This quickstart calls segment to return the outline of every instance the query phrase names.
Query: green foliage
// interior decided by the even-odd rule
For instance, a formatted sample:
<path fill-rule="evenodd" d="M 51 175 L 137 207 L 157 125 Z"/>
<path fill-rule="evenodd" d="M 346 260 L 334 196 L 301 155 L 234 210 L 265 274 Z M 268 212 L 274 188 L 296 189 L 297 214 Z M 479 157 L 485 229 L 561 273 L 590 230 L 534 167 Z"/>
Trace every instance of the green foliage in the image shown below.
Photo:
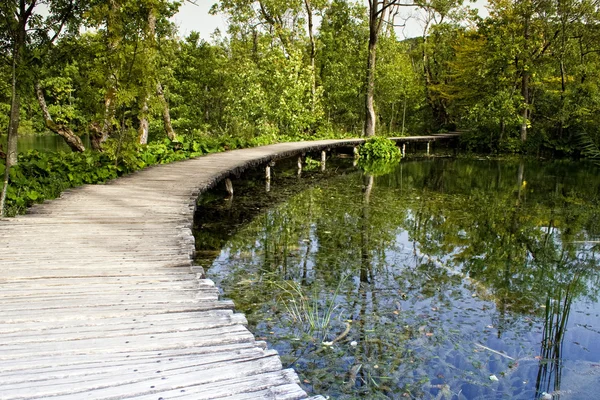
<path fill-rule="evenodd" d="M 375 98 L 379 114 L 379 132 L 388 136 L 403 136 L 408 131 L 421 131 L 421 121 L 419 111 L 424 105 L 422 94 L 421 82 L 418 71 L 413 66 L 410 43 L 406 41 L 398 41 L 394 34 L 393 35 L 381 38 L 378 49 L 379 56 L 377 62 Z"/>
<path fill-rule="evenodd" d="M 291 140 L 356 136 L 362 132 L 364 121 L 366 52 L 369 33 L 368 12 L 363 4 L 343 1 L 255 1 L 227 0 L 214 7 L 229 17 L 228 36 L 214 35 L 211 42 L 194 32 L 180 40 L 170 19 L 182 3 L 163 0 L 117 0 L 110 2 L 76 2 L 73 11 L 66 0 L 52 0 L 48 16 L 36 9 L 19 78 L 21 134 L 47 133 L 32 87 L 34 78 L 40 82 L 52 118 L 82 137 L 98 126 L 120 141 L 119 149 L 131 148 L 138 139 L 137 133 L 119 139 L 122 129 L 137 131 L 143 121 L 149 123 L 150 141 L 160 141 L 166 136 L 163 121 L 164 103 L 170 107 L 172 124 L 177 135 L 189 141 L 220 142 L 229 148 L 258 145 Z M 425 21 L 423 37 L 401 39 L 399 31 L 384 23 L 378 37 L 374 100 L 376 106 L 378 134 L 390 136 L 469 128 L 470 132 L 463 140 L 469 150 L 492 152 L 552 152 L 556 155 L 578 155 L 578 132 L 586 132 L 594 142 L 600 141 L 600 54 L 597 50 L 596 30 L 600 17 L 586 1 L 570 0 L 555 6 L 548 2 L 492 1 L 489 16 L 480 19 L 457 0 L 438 0 L 416 4 Z M 0 69 L 0 127 L 7 131 L 11 93 L 10 64 L 5 62 Z M 1 56 L 9 60 L 14 27 L 8 19 L 0 23 Z M 58 26 L 64 13 L 69 28 L 51 44 L 45 36 Z M 309 36 L 308 15 L 321 20 Z M 529 99 L 523 95 L 523 75 L 529 76 Z M 528 132 L 527 143 L 522 143 L 518 129 L 524 124 Z M 10 15 L 15 5 L 0 6 L 3 15 Z M 165 101 L 157 95 L 157 82 L 162 84 Z M 156 28 L 151 29 L 150 16 L 155 16 Z M 530 111 L 523 122 L 523 109 Z M 530 32 L 524 32 L 526 19 Z"/>
<path fill-rule="evenodd" d="M 360 158 L 366 161 L 378 160 L 393 161 L 399 161 L 401 158 L 401 152 L 394 141 L 383 137 L 376 136 L 368 139 L 359 147 L 359 154 Z"/>
<path fill-rule="evenodd" d="M 318 35 L 318 42 L 317 67 L 320 72 L 319 76 L 323 91 L 324 110 L 330 122 L 337 127 L 360 134 L 363 122 L 364 106 L 364 67 L 366 58 L 368 37 L 368 28 L 366 10 L 363 5 L 339 0 L 333 0 L 325 12 Z"/>
<path fill-rule="evenodd" d="M 307 156 L 304 161 L 304 169 L 307 171 L 315 170 L 321 167 L 321 162 L 312 158 L 309 156 Z"/>
<path fill-rule="evenodd" d="M 582 132 L 578 134 L 581 151 L 582 154 L 595 163 L 600 165 L 600 149 L 596 143 L 595 143 L 590 136 Z"/>

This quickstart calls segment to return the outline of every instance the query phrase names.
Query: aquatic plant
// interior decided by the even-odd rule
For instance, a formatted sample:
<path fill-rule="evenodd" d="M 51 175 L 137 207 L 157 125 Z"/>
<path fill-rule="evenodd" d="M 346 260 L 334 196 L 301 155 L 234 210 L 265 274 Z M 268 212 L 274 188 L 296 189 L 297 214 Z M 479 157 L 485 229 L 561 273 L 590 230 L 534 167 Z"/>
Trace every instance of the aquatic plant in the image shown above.
<path fill-rule="evenodd" d="M 336 303 L 336 299 L 345 280 L 341 279 L 332 296 L 323 300 L 322 292 L 315 285 L 311 293 L 297 282 L 288 280 L 281 283 L 275 282 L 275 286 L 281 290 L 279 301 L 284 306 L 287 316 L 299 327 L 302 332 L 312 335 L 319 341 L 324 341 L 328 336 L 333 315 L 340 305 Z"/>

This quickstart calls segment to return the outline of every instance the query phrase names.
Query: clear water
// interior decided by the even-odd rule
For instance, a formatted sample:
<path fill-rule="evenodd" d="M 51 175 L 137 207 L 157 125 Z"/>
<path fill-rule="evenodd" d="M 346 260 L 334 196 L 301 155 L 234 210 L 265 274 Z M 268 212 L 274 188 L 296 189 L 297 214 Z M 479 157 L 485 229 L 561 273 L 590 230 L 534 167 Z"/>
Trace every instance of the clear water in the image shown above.
<path fill-rule="evenodd" d="M 269 193 L 258 171 L 234 182 L 235 198 L 226 201 L 222 187 L 204 195 L 196 219 L 198 262 L 207 268 L 207 274 L 248 318 L 252 332 L 280 352 L 284 365 L 295 368 L 306 391 L 336 398 L 493 399 L 594 399 L 600 392 L 600 306 L 598 302 L 600 233 L 600 171 L 594 166 L 567 162 L 497 161 L 470 159 L 432 159 L 403 162 L 390 175 L 369 177 L 343 159 L 328 165 L 327 172 L 305 171 L 299 179 L 295 170 L 276 165 Z"/>

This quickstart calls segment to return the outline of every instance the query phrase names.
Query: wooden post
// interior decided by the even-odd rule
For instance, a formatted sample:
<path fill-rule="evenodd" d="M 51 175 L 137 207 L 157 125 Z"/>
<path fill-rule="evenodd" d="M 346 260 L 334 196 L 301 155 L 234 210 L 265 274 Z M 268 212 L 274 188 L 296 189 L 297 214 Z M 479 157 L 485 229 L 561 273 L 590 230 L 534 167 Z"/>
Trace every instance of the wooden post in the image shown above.
<path fill-rule="evenodd" d="M 402 146 L 402 157 L 403 159 L 406 155 L 406 143 L 403 143 Z"/>
<path fill-rule="evenodd" d="M 428 140 L 427 145 L 427 156 L 430 156 L 430 143 Z"/>
<path fill-rule="evenodd" d="M 354 158 L 359 158 L 359 150 L 357 146 L 356 145 L 353 149 L 353 152 Z"/>
<path fill-rule="evenodd" d="M 303 164 L 302 161 L 302 156 L 299 156 L 297 160 L 297 169 L 298 167 L 297 173 L 298 177 L 300 177 L 302 173 Z"/>
<path fill-rule="evenodd" d="M 265 174 L 266 184 L 265 188 L 266 192 L 270 192 L 271 178 L 271 166 L 272 165 L 268 164 L 267 165 L 265 168 Z"/>
<path fill-rule="evenodd" d="M 230 197 L 232 197 L 234 192 L 233 191 L 233 187 L 232 182 L 229 177 L 225 179 L 225 184 L 227 192 L 228 193 Z"/>
<path fill-rule="evenodd" d="M 327 159 L 326 151 L 322 151 L 321 154 L 321 171 L 325 171 L 326 165 L 326 157 Z"/>

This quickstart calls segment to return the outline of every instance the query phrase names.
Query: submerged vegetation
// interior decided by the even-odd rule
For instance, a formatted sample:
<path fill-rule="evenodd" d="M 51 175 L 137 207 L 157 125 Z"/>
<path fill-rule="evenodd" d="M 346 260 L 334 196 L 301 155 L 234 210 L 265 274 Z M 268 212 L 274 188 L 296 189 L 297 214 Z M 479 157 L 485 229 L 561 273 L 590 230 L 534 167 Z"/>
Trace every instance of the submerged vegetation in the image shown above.
<path fill-rule="evenodd" d="M 365 4 L 347 0 L 307 1 L 258 0 L 254 1 L 218 0 L 210 12 L 220 14 L 228 20 L 227 32 L 216 31 L 210 39 L 194 31 L 182 39 L 171 19 L 190 3 L 171 0 L 117 0 L 105 1 L 63 0 L 4 2 L 0 5 L 0 131 L 9 133 L 0 138 L 0 153 L 5 177 L 0 199 L 0 211 L 15 176 L 8 171 L 19 162 L 18 134 L 51 134 L 61 138 L 73 152 L 110 152 L 111 141 L 126 149 L 153 142 L 194 142 L 209 148 L 217 141 L 224 149 L 285 141 L 365 135 L 394 136 L 463 130 L 462 144 L 467 150 L 489 152 L 520 152 L 558 156 L 589 155 L 600 142 L 600 77 L 594 73 L 600 66 L 600 55 L 596 38 L 600 20 L 597 3 L 587 1 L 488 1 L 489 15 L 483 18 L 463 0 L 421 2 L 372 0 Z M 413 25 L 411 38 L 395 27 L 405 20 Z M 15 188 L 10 189 L 9 203 L 15 201 Z M 371 171 L 383 171 L 383 166 L 370 166 Z M 98 153 L 87 157 L 103 159 Z"/>
<path fill-rule="evenodd" d="M 197 248 L 202 251 L 204 243 L 213 243 L 211 256 L 199 260 L 207 272 L 247 316 L 254 333 L 279 351 L 284 362 L 298 371 L 306 391 L 338 398 L 487 399 L 491 398 L 538 399 L 545 393 L 555 397 L 586 398 L 599 389 L 595 364 L 600 351 L 598 332 L 600 305 L 598 297 L 600 186 L 597 167 L 587 164 L 475 160 L 431 159 L 398 163 L 393 173 L 375 178 L 357 170 L 339 167 L 345 173 L 305 186 L 322 172 L 308 173 L 299 181 L 294 172 L 275 174 L 268 193 L 257 183 L 241 187 L 231 205 L 208 200 L 217 194 L 206 194 L 197 217 Z M 254 209 L 243 224 L 236 224 L 234 215 L 244 215 Z M 218 243 L 210 242 L 210 236 L 221 238 Z M 232 215 L 219 225 L 222 215 Z"/>

